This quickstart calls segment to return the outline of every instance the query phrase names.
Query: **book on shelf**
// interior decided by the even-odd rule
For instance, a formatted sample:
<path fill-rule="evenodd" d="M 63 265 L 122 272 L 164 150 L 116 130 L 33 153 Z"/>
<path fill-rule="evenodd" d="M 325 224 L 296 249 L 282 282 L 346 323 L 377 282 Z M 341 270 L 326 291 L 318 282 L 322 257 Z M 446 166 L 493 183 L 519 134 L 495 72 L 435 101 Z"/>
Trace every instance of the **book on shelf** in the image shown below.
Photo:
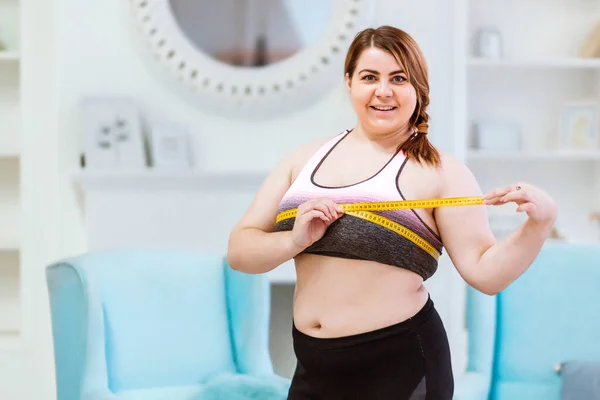
<path fill-rule="evenodd" d="M 583 45 L 580 50 L 580 57 L 585 58 L 595 58 L 600 56 L 600 21 L 593 26 L 591 31 L 588 35 L 587 39 Z"/>

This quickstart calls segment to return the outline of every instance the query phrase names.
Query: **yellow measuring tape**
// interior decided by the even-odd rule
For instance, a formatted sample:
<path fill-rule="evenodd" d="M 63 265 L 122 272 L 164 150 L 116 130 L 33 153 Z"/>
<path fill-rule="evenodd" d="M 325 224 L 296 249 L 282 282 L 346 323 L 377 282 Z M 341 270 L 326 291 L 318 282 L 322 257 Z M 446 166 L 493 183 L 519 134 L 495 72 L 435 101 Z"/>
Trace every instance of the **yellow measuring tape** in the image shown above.
<path fill-rule="evenodd" d="M 387 201 L 379 202 L 365 202 L 342 204 L 338 204 L 345 212 L 360 211 L 378 211 L 404 209 L 429 208 L 436 208 L 450 206 L 456 206 L 477 205 L 483 203 L 483 197 L 478 196 L 474 197 L 439 198 L 420 200 Z M 297 208 L 284 211 L 278 214 L 276 219 L 276 223 L 296 216 Z"/>
<path fill-rule="evenodd" d="M 364 202 L 343 204 L 339 204 L 345 213 L 374 223 L 391 230 L 406 238 L 421 248 L 437 260 L 441 255 L 439 251 L 413 231 L 387 218 L 378 215 L 369 211 L 378 211 L 404 209 L 429 208 L 435 208 L 453 206 L 457 206 L 478 205 L 483 204 L 483 197 L 479 196 L 473 197 L 441 198 L 421 200 L 386 201 L 380 202 Z M 297 208 L 281 212 L 277 216 L 276 223 L 295 217 L 297 213 Z"/>

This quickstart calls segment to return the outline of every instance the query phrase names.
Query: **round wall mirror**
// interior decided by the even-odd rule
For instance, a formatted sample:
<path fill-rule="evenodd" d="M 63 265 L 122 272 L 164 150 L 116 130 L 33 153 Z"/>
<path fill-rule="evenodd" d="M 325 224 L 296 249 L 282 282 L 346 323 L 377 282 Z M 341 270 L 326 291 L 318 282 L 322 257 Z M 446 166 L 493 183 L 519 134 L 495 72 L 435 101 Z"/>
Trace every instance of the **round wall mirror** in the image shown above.
<path fill-rule="evenodd" d="M 234 66 L 259 68 L 286 60 L 308 47 L 317 43 L 332 16 L 333 8 L 333 0 L 192 0 L 170 0 L 170 4 L 175 20 L 185 36 L 198 50 L 218 61 Z"/>
<path fill-rule="evenodd" d="M 347 47 L 358 31 L 365 28 L 371 20 L 373 0 L 131 0 L 137 24 L 154 54 L 181 83 L 189 88 L 197 101 L 205 108 L 229 116 L 267 117 L 277 113 L 297 110 L 311 103 L 343 81 L 343 63 Z"/>

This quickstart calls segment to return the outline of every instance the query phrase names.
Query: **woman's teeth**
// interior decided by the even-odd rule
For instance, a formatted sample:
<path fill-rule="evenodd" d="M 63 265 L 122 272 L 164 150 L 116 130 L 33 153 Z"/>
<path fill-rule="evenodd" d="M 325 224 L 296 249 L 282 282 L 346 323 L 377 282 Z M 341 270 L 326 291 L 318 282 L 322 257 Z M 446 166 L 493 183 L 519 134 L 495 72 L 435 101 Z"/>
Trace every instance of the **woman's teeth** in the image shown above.
<path fill-rule="evenodd" d="M 383 111 L 388 111 L 392 110 L 396 108 L 395 106 L 388 106 L 384 107 L 372 106 L 370 107 L 376 110 Z"/>

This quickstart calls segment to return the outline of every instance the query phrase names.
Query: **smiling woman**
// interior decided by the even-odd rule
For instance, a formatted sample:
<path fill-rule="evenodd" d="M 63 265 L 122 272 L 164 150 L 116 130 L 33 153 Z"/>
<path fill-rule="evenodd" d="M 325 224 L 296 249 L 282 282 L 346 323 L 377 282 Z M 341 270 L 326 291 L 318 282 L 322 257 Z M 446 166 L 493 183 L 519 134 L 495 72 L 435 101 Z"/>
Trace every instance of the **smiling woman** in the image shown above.
<path fill-rule="evenodd" d="M 551 230 L 556 214 L 556 205 L 545 192 L 529 184 L 517 183 L 482 196 L 479 186 L 466 166 L 448 154 L 439 151 L 427 140 L 429 93 L 427 67 L 422 53 L 415 41 L 404 31 L 389 26 L 361 31 L 350 44 L 345 64 L 346 87 L 357 118 L 357 125 L 334 136 L 303 145 L 286 156 L 264 182 L 247 211 L 231 233 L 227 257 L 232 268 L 249 273 L 265 273 L 294 258 L 297 276 L 294 296 L 293 341 L 298 362 L 289 393 L 289 400 L 353 398 L 390 400 L 405 399 L 449 400 L 453 398 L 454 384 L 448 340 L 442 321 L 424 284 L 437 270 L 439 257 L 445 248 L 461 276 L 477 290 L 492 295 L 509 285 L 531 264 Z M 500 205 L 514 201 L 529 217 L 527 222 L 505 240 L 496 243 L 488 223 L 485 205 Z M 481 201 L 460 207 L 376 209 L 359 213 L 346 212 L 342 205 L 372 202 L 401 202 L 407 199 L 446 200 L 476 196 Z"/>
<path fill-rule="evenodd" d="M 367 29 L 351 44 L 346 58 L 345 69 L 346 81 L 354 109 L 365 125 L 366 129 L 375 132 L 388 131 L 402 124 L 401 129 L 405 131 L 412 131 L 416 137 L 405 145 L 403 150 L 408 155 L 418 160 L 421 159 L 432 165 L 440 165 L 439 154 L 427 139 L 429 116 L 426 111 L 429 104 L 429 84 L 426 60 L 419 47 L 412 37 L 405 32 L 392 27 L 383 26 L 377 30 Z"/>

